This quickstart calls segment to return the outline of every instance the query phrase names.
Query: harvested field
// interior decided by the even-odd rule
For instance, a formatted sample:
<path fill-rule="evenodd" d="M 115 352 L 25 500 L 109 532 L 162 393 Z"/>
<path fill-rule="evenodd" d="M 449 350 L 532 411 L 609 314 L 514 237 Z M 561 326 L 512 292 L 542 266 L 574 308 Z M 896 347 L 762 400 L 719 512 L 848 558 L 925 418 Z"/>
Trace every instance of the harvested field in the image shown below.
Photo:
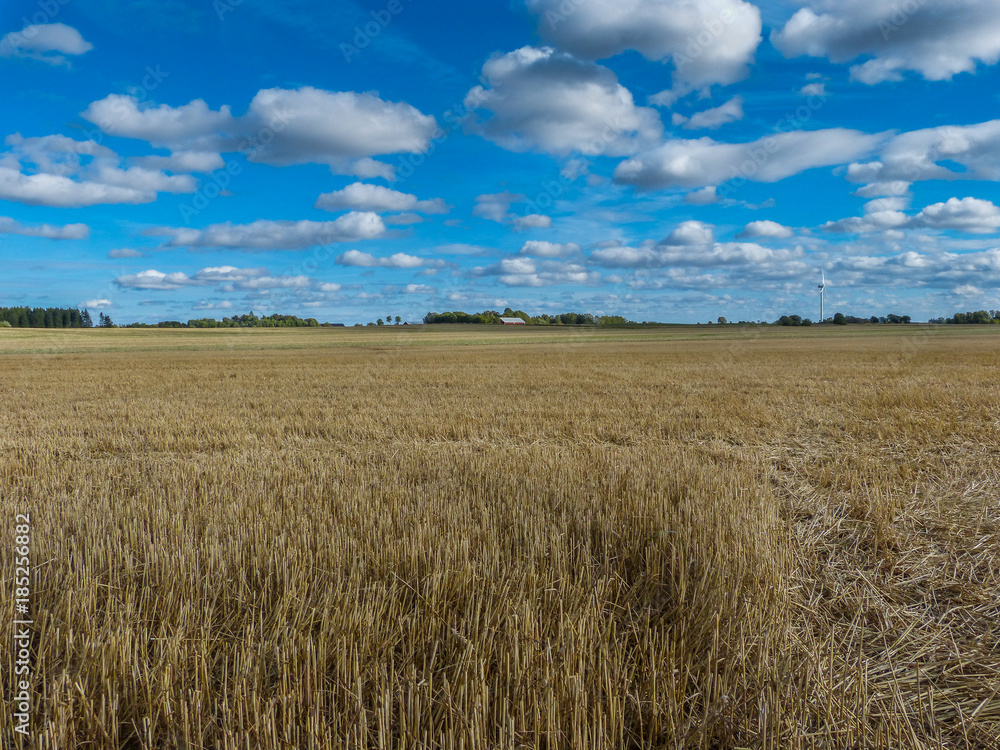
<path fill-rule="evenodd" d="M 695 328 L 624 331 L 158 331 L 0 332 L 0 545 L 14 549 L 14 515 L 31 512 L 33 566 L 34 744 L 36 748 L 546 748 L 1000 748 L 1000 334 L 950 327 L 787 331 Z M 12 556 L 5 552 L 0 607 L 4 623 L 15 620 Z M 2 639 L 0 661 L 11 664 L 11 639 Z M 5 711 L 4 744 L 13 737 Z"/>

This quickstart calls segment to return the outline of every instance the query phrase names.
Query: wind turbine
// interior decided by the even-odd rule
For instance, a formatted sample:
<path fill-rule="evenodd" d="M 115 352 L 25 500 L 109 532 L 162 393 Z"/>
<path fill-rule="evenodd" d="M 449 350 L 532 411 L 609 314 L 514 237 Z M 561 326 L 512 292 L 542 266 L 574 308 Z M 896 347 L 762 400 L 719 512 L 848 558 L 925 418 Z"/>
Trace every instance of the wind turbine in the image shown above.
<path fill-rule="evenodd" d="M 825 321 L 825 288 L 826 284 L 825 279 L 825 270 L 821 270 L 822 277 L 822 281 L 818 288 L 820 290 L 821 306 L 821 313 L 820 322 Z"/>

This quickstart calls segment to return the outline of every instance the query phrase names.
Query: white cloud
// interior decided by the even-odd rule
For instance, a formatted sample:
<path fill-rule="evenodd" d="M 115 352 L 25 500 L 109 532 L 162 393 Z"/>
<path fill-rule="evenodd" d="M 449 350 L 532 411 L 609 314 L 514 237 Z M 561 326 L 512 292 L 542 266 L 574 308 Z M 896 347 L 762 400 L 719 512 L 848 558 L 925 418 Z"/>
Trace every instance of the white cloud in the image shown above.
<path fill-rule="evenodd" d="M 120 159 L 114 151 L 91 140 L 79 141 L 60 135 L 26 138 L 16 133 L 5 138 L 5 143 L 10 149 L 0 155 L 0 197 L 29 204 L 56 207 L 79 207 L 107 203 L 146 203 L 155 200 L 158 191 L 181 193 L 194 192 L 196 181 L 188 175 L 168 175 L 161 171 L 141 166 L 120 168 Z"/>
<path fill-rule="evenodd" d="M 491 221 L 502 223 L 509 218 L 509 210 L 512 203 L 526 200 L 525 196 L 508 192 L 501 193 L 480 195 L 475 198 L 476 204 L 473 208 L 472 215 Z"/>
<path fill-rule="evenodd" d="M 377 185 L 356 182 L 338 191 L 321 194 L 313 207 L 319 209 L 333 211 L 346 209 L 379 212 L 415 212 L 429 214 L 440 214 L 447 213 L 448 207 L 442 199 L 420 200 L 414 195 L 408 194 Z"/>
<path fill-rule="evenodd" d="M 316 245 L 374 239 L 383 235 L 386 229 L 380 217 L 373 213 L 351 212 L 329 222 L 260 220 L 244 225 L 235 225 L 229 222 L 198 229 L 163 227 L 151 230 L 147 234 L 171 237 L 166 246 L 177 247 L 219 247 L 239 249 L 299 249 Z"/>
<path fill-rule="evenodd" d="M 580 246 L 575 243 L 563 243 L 563 244 L 544 241 L 531 240 L 524 243 L 519 252 L 520 255 L 548 258 L 563 259 L 575 256 L 580 254 L 581 250 Z"/>
<path fill-rule="evenodd" d="M 80 303 L 78 307 L 86 309 L 90 308 L 97 309 L 107 309 L 113 307 L 113 304 L 111 300 L 104 298 L 87 300 Z"/>
<path fill-rule="evenodd" d="M 645 244 L 637 248 L 622 246 L 602 248 L 591 253 L 591 260 L 602 267 L 613 268 L 719 267 L 724 266 L 783 264 L 803 257 L 802 248 L 788 249 L 770 249 L 754 243 L 715 243 L 711 245 L 688 245 Z"/>
<path fill-rule="evenodd" d="M 155 169 L 176 172 L 208 173 L 224 167 L 225 163 L 221 156 L 218 152 L 190 151 L 178 151 L 165 156 L 157 155 L 135 158 L 134 162 L 138 165 Z"/>
<path fill-rule="evenodd" d="M 97 125 L 101 130 L 110 135 L 145 140 L 155 145 L 166 146 L 204 142 L 215 145 L 219 134 L 234 134 L 239 128 L 228 106 L 222 106 L 219 111 L 211 110 L 204 100 L 198 99 L 178 107 L 163 105 L 155 106 L 140 103 L 136 97 L 112 93 L 103 99 L 91 103 L 81 114 L 83 118 Z"/>
<path fill-rule="evenodd" d="M 685 91 L 718 83 L 729 84 L 744 78 L 761 39 L 761 18 L 759 10 L 752 4 L 738 0 L 580 0 L 568 3 L 563 0 L 527 0 L 527 7 L 539 16 L 539 34 L 564 49 L 580 57 L 594 60 L 608 58 L 630 49 L 638 51 L 649 60 L 673 61 L 675 69 L 673 76 L 675 88 Z"/>
<path fill-rule="evenodd" d="M 39 205 L 53 207 L 81 207 L 102 204 L 135 204 L 153 202 L 157 196 L 155 192 L 127 187 L 114 186 L 87 181 L 77 182 L 67 177 L 48 174 L 23 174 L 16 170 L 0 166 L 0 199 L 12 200 L 30 205 Z"/>
<path fill-rule="evenodd" d="M 179 289 L 193 284 L 192 279 L 182 272 L 166 273 L 152 269 L 135 274 L 124 275 L 115 279 L 114 283 L 122 288 L 135 289 L 155 290 L 162 291 Z"/>
<path fill-rule="evenodd" d="M 673 124 L 681 126 L 685 129 L 717 129 L 723 125 L 741 120 L 744 118 L 743 103 L 744 99 L 740 96 L 736 96 L 718 107 L 696 113 L 690 117 L 686 117 L 676 112 L 673 116 Z"/>
<path fill-rule="evenodd" d="M 90 234 L 90 228 L 86 224 L 78 223 L 59 226 L 47 224 L 26 225 L 12 218 L 0 216 L 0 234 L 13 234 L 25 236 L 61 240 L 72 240 L 87 239 Z"/>
<path fill-rule="evenodd" d="M 514 217 L 513 224 L 515 229 L 521 231 L 534 228 L 551 228 L 552 224 L 552 218 L 546 215 L 536 214 L 530 214 L 524 216 Z"/>
<path fill-rule="evenodd" d="M 110 250 L 108 254 L 108 258 L 118 259 L 143 257 L 143 255 L 140 251 L 130 248 L 119 248 Z"/>
<path fill-rule="evenodd" d="M 192 309 L 198 311 L 221 310 L 227 310 L 233 307 L 233 303 L 227 300 L 214 302 L 206 300 L 201 300 L 192 306 Z"/>
<path fill-rule="evenodd" d="M 354 250 L 350 250 L 336 258 L 335 262 L 340 265 L 362 267 L 376 267 L 402 269 L 416 268 L 424 265 L 426 259 L 403 253 L 396 253 L 387 257 L 377 257 L 370 254 Z"/>
<path fill-rule="evenodd" d="M 695 140 L 671 140 L 656 148 L 639 154 L 619 164 L 614 173 L 615 181 L 645 189 L 681 187 L 694 188 L 718 185 L 732 179 L 741 178 L 761 182 L 775 182 L 812 168 L 843 164 L 872 153 L 884 137 L 839 128 L 826 130 L 782 132 L 746 144 L 722 143 L 706 137 Z"/>
<path fill-rule="evenodd" d="M 631 93 L 620 84 L 612 70 L 549 48 L 524 47 L 506 54 L 493 56 L 482 68 L 490 87 L 476 86 L 466 96 L 465 105 L 468 109 L 489 112 L 487 117 L 472 116 L 469 126 L 486 138 L 511 151 L 537 151 L 558 155 L 577 153 L 588 155 L 626 155 L 655 142 L 662 133 L 662 124 L 655 110 L 636 106 Z"/>
<path fill-rule="evenodd" d="M 851 77 L 867 84 L 902 80 L 904 71 L 916 71 L 929 80 L 947 80 L 961 72 L 974 72 L 979 61 L 992 66 L 1000 59 L 1000 36 L 995 32 L 1000 20 L 1000 6 L 992 0 L 920 0 L 909 5 L 895 0 L 810 0 L 807 7 L 799 9 L 781 30 L 772 34 L 772 43 L 787 57 L 805 55 L 828 58 L 835 63 L 844 63 L 865 57 L 872 58 L 851 68 Z"/>
<path fill-rule="evenodd" d="M 915 225 L 935 229 L 950 229 L 973 233 L 992 233 L 1000 229 L 1000 208 L 989 201 L 970 197 L 961 199 L 951 198 L 945 202 L 926 206 L 914 219 Z"/>
<path fill-rule="evenodd" d="M 153 269 L 118 277 L 113 282 L 122 289 L 137 289 L 159 291 L 169 291 L 189 287 L 219 285 L 219 290 L 224 292 L 264 290 L 288 288 L 306 288 L 312 284 L 312 280 L 305 276 L 271 276 L 265 268 L 253 268 L 247 269 L 230 266 L 204 268 L 190 276 L 182 272 L 166 273 Z"/>
<path fill-rule="evenodd" d="M 825 84 L 821 82 L 815 82 L 804 85 L 800 90 L 800 94 L 807 97 L 817 96 L 818 97 L 827 97 L 827 92 Z"/>
<path fill-rule="evenodd" d="M 713 227 L 700 221 L 684 221 L 674 229 L 662 243 L 666 245 L 685 246 L 711 244 L 714 240 Z"/>
<path fill-rule="evenodd" d="M 278 165 L 311 163 L 326 163 L 334 167 L 340 166 L 343 159 L 361 159 L 372 156 L 399 153 L 423 153 L 437 129 L 435 118 L 424 114 L 409 104 L 388 102 L 371 93 L 332 92 L 306 86 L 296 90 L 280 89 L 261 90 L 252 100 L 246 120 L 257 125 L 259 130 L 270 126 L 275 132 L 273 143 L 261 149 L 257 161 Z"/>
<path fill-rule="evenodd" d="M 847 175 L 849 180 L 862 183 L 909 182 L 934 179 L 951 180 L 970 179 L 1000 181 L 1000 119 L 966 126 L 943 126 L 907 132 L 896 136 L 884 145 L 877 161 L 850 164 Z"/>
<path fill-rule="evenodd" d="M 65 55 L 81 55 L 92 49 L 93 45 L 85 41 L 79 32 L 74 28 L 61 23 L 39 24 L 25 26 L 21 31 L 8 33 L 0 41 L 0 57 L 28 58 L 59 66 L 70 66 Z"/>
<path fill-rule="evenodd" d="M 405 286 L 403 291 L 407 294 L 434 294 L 438 291 L 433 287 L 427 285 L 423 285 L 410 283 Z"/>
<path fill-rule="evenodd" d="M 788 238 L 794 235 L 794 231 L 790 228 L 773 221 L 767 220 L 761 220 L 748 223 L 742 231 L 737 236 L 741 238 Z"/>
<path fill-rule="evenodd" d="M 914 216 L 908 216 L 901 211 L 905 206 L 901 199 L 891 198 L 882 198 L 866 204 L 867 212 L 864 217 L 854 217 L 824 224 L 822 228 L 827 232 L 866 233 L 886 230 L 915 229 L 921 228 L 958 231 L 977 234 L 993 233 L 1000 230 L 1000 208 L 989 201 L 970 197 L 961 199 L 952 198 L 945 202 L 929 205 Z"/>
<path fill-rule="evenodd" d="M 436 120 L 406 103 L 387 102 L 373 93 L 333 92 L 306 86 L 298 89 L 262 89 L 254 96 L 245 115 L 234 118 L 228 105 L 214 111 L 201 99 L 179 106 L 141 104 L 136 97 L 115 94 L 90 104 L 81 115 L 109 134 L 143 140 L 181 152 L 213 153 L 239 151 L 252 161 L 281 166 L 310 163 L 327 164 L 334 172 L 367 178 L 376 177 L 393 178 L 393 167 L 370 157 L 398 153 L 423 153 L 437 130 Z M 152 164 L 172 169 L 161 161 Z"/>
<path fill-rule="evenodd" d="M 710 205 L 718 203 L 721 198 L 717 195 L 717 186 L 708 186 L 701 189 L 687 193 L 684 197 L 684 203 L 691 205 Z"/>

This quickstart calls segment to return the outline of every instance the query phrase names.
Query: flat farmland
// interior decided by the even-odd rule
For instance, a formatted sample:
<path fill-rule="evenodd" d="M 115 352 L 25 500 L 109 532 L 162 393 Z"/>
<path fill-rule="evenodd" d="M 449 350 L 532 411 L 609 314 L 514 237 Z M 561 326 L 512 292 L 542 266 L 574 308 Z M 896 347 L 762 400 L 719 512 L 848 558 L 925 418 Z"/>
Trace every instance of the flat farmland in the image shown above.
<path fill-rule="evenodd" d="M 502 748 L 997 748 L 1000 739 L 1000 326 L 769 329 L 705 326 L 617 331 L 585 329 L 95 330 L 66 332 L 0 329 L 0 616 L 14 622 L 14 516 L 31 513 L 34 746 L 40 748 Z M 0 663 L 12 663 L 11 638 L 0 639 Z M 3 743 L 13 738 L 6 710 Z"/>

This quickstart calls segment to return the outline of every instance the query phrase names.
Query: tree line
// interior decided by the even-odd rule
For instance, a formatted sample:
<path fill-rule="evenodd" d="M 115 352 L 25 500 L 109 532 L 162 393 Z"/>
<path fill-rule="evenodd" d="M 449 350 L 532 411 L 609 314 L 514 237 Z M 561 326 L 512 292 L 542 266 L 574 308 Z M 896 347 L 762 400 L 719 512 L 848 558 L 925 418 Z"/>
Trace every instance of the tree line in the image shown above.
<path fill-rule="evenodd" d="M 0 307 L 0 324 L 6 323 L 5 327 L 34 328 L 89 328 L 95 326 L 88 311 L 75 308 L 58 308 Z"/>
<path fill-rule="evenodd" d="M 251 310 L 248 314 L 225 317 L 220 321 L 212 318 L 191 319 L 186 322 L 176 321 L 162 321 L 154 324 L 142 323 L 134 323 L 125 327 L 146 328 L 272 328 L 295 327 L 314 327 L 327 326 L 331 324 L 320 324 L 316 318 L 303 319 L 293 315 L 274 314 L 265 316 L 258 316 Z"/>
<path fill-rule="evenodd" d="M 501 325 L 501 317 L 519 318 L 529 325 L 537 325 L 541 326 L 556 325 L 639 325 L 621 316 L 597 316 L 587 313 L 566 313 L 555 315 L 544 314 L 532 316 L 521 310 L 514 310 L 508 307 L 502 313 L 494 310 L 489 310 L 478 313 L 468 313 L 460 311 L 438 313 L 434 312 L 428 313 L 423 319 L 424 324 L 462 324 L 485 325 Z"/>

